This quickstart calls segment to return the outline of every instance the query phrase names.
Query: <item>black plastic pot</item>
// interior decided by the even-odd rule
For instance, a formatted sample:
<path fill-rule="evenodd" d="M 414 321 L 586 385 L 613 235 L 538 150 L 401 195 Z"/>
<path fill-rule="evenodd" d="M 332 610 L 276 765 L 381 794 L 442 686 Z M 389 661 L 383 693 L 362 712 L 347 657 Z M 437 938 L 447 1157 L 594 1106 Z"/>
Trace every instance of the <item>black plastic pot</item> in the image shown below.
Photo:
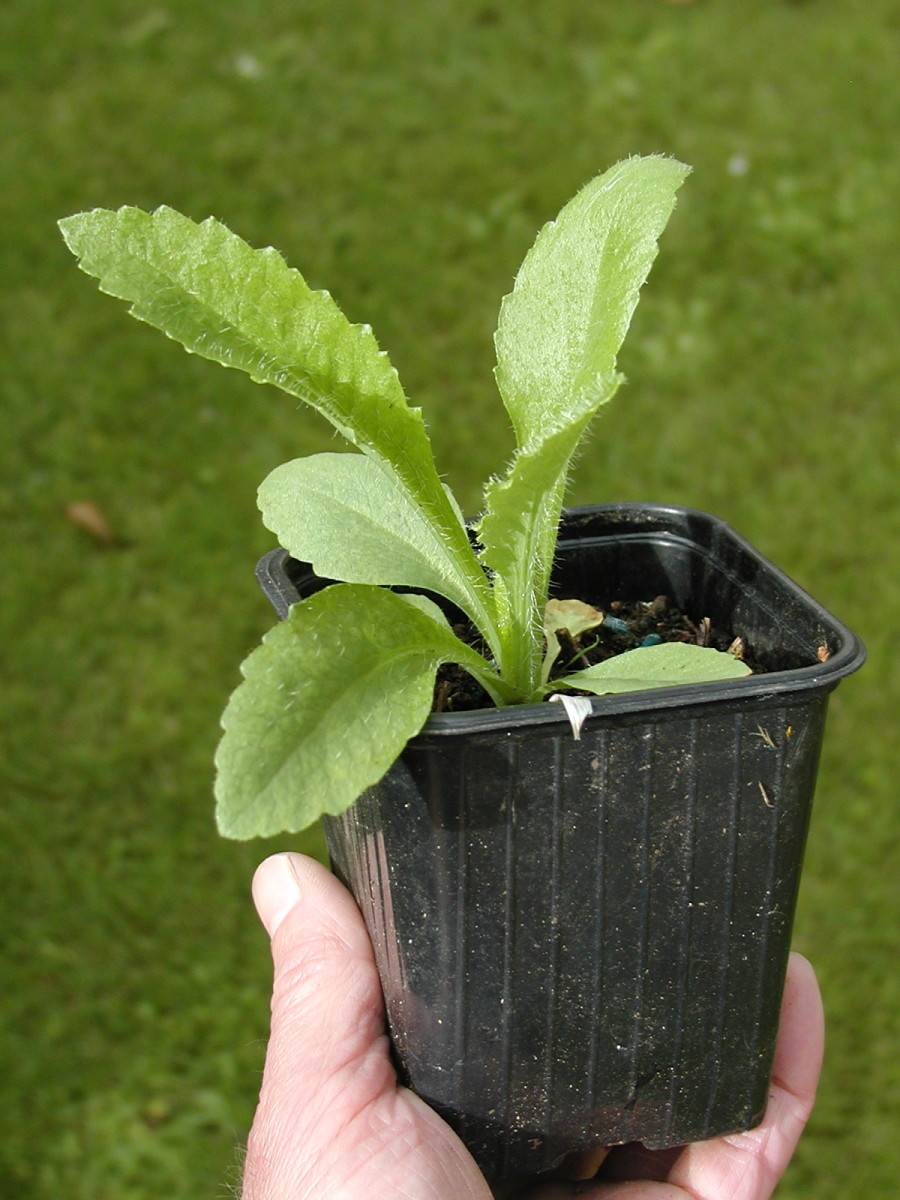
<path fill-rule="evenodd" d="M 723 523 L 698 511 L 637 505 L 570 510 L 561 528 L 554 594 L 597 604 L 667 594 L 688 613 L 740 634 L 767 672 L 737 681 L 596 699 L 578 742 L 559 704 L 433 716 L 381 782 L 325 829 L 333 866 L 357 897 L 374 943 L 400 1076 L 455 1127 L 489 1178 L 538 1173 L 574 1150 L 635 1140 L 660 1149 L 752 1127 L 764 1114 L 797 892 L 829 692 L 865 659 L 861 642 Z M 260 563 L 259 578 L 279 613 L 323 582 L 278 550 Z"/>

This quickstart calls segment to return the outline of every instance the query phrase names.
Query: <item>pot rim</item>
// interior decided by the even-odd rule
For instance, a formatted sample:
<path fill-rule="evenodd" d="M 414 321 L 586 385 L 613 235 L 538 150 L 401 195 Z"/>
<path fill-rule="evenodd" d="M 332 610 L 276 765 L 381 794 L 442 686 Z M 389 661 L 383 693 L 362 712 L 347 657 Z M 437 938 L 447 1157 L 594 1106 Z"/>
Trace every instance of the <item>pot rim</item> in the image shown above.
<path fill-rule="evenodd" d="M 640 520 L 652 515 L 659 537 L 668 522 L 673 528 L 665 535 L 669 544 L 675 543 L 714 560 L 720 573 L 735 578 L 711 552 L 677 531 L 677 526 L 705 526 L 712 529 L 757 568 L 777 583 L 787 596 L 814 616 L 832 646 L 829 659 L 802 667 L 701 684 L 689 684 L 607 696 L 589 697 L 592 711 L 586 720 L 630 714 L 650 715 L 675 709 L 706 708 L 726 702 L 740 702 L 743 706 L 759 701 L 770 705 L 795 693 L 829 692 L 864 663 L 867 652 L 861 640 L 721 518 L 695 508 L 634 502 L 579 506 L 564 510 L 558 546 L 592 540 L 589 534 L 579 533 L 577 527 L 602 514 L 618 519 L 622 528 L 615 536 L 622 542 L 645 542 L 655 534 Z M 570 721 L 562 705 L 545 702 L 431 715 L 412 743 L 430 735 L 441 737 L 537 726 L 567 726 Z M 285 569 L 292 557 L 282 548 L 266 553 L 257 565 L 257 577 L 281 617 L 291 604 L 300 598 Z M 610 533 L 595 538 L 610 540 Z"/>

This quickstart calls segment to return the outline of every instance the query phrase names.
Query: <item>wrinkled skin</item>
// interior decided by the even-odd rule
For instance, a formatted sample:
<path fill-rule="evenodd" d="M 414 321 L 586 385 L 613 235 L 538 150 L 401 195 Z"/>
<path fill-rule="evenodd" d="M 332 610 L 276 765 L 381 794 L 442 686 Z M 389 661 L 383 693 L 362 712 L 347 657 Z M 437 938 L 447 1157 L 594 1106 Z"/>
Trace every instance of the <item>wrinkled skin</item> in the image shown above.
<path fill-rule="evenodd" d="M 398 1086 L 389 1056 L 381 994 L 370 942 L 355 902 L 339 881 L 314 860 L 292 854 L 274 856 L 262 864 L 254 879 L 254 900 L 271 940 L 275 971 L 271 1032 L 259 1104 L 250 1136 L 245 1167 L 243 1200 L 499 1200 L 563 1200 L 575 1196 L 597 1200 L 767 1200 L 787 1166 L 811 1110 L 821 1065 L 823 1037 L 822 1007 L 812 967 L 797 955 L 791 955 L 769 1103 L 764 1123 L 753 1131 L 686 1147 L 683 1151 L 652 1153 L 636 1146 L 613 1150 L 593 1181 L 531 1181 L 493 1193 L 469 1154 L 448 1126 L 409 1090 Z"/>

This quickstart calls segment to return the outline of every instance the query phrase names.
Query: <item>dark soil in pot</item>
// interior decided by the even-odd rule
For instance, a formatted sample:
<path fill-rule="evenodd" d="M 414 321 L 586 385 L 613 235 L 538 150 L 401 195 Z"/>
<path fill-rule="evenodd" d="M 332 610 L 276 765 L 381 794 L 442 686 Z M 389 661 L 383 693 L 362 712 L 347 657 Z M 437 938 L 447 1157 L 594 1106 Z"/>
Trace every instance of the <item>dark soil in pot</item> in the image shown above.
<path fill-rule="evenodd" d="M 733 653 L 755 673 L 765 673 L 766 667 L 754 658 L 742 637 L 712 624 L 710 618 L 703 616 L 692 618 L 663 594 L 648 600 L 629 600 L 615 599 L 602 606 L 598 601 L 580 596 L 567 598 L 581 600 L 604 613 L 603 624 L 574 639 L 565 628 L 556 634 L 560 644 L 560 655 L 550 675 L 551 681 L 572 671 L 601 662 L 640 647 L 667 642 L 678 642 L 710 647 L 724 653 Z M 456 664 L 444 664 L 437 675 L 433 708 L 434 713 L 469 711 L 493 706 L 487 694 L 465 670 Z M 453 619 L 453 631 L 464 641 L 485 653 L 486 648 L 472 626 L 465 621 Z M 569 694 L 578 694 L 574 689 L 566 689 Z"/>

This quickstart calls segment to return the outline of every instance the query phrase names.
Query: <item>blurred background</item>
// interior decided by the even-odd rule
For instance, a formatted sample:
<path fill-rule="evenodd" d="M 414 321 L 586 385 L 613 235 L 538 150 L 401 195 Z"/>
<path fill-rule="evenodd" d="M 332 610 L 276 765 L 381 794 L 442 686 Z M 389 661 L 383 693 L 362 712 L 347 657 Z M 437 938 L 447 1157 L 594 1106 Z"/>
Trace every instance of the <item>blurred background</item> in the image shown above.
<path fill-rule="evenodd" d="M 213 1200 L 230 1194 L 256 1098 L 268 1021 L 269 951 L 248 899 L 252 868 L 266 853 L 291 846 L 321 852 L 320 835 L 244 845 L 220 842 L 212 823 L 211 779 L 218 718 L 243 658 L 274 619 L 252 580 L 255 558 L 272 544 L 255 511 L 255 486 L 280 460 L 334 446 L 330 429 L 283 396 L 186 354 L 99 293 L 64 248 L 55 220 L 85 207 L 171 204 L 197 219 L 214 214 L 254 245 L 275 244 L 315 287 L 328 287 L 352 320 L 370 322 L 431 429 L 439 461 L 469 512 L 513 445 L 491 375 L 496 310 L 537 230 L 592 175 L 628 153 L 669 152 L 693 165 L 620 362 L 630 381 L 601 421 L 572 483 L 571 502 L 644 499 L 697 506 L 722 515 L 867 641 L 869 665 L 834 694 L 795 939 L 820 971 L 830 1026 L 821 1102 L 779 1198 L 892 1197 L 900 1168 L 895 727 L 898 552 L 900 7 L 892 0 L 701 1 L 423 0 L 407 7 L 366 0 L 65 0 L 7 0 L 0 10 L 0 302 L 4 340 L 0 390 L 0 623 L 0 938 L 0 1195 L 7 1200 Z"/>

